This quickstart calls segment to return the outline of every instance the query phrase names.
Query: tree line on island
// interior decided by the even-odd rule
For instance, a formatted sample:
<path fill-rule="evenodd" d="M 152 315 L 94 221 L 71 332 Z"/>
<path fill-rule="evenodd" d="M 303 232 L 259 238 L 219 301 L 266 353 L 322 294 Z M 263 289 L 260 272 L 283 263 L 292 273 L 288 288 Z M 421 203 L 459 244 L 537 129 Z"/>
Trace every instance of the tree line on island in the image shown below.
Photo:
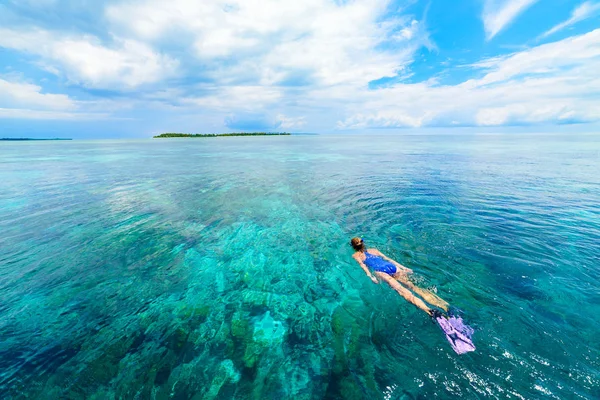
<path fill-rule="evenodd" d="M 284 132 L 280 133 L 276 132 L 275 133 L 267 132 L 256 132 L 246 133 L 240 132 L 238 133 L 233 133 L 211 134 L 198 134 L 176 133 L 165 133 L 158 135 L 152 137 L 155 138 L 185 138 L 192 137 L 190 138 L 203 137 L 209 137 L 232 136 L 271 136 L 292 135 L 289 133 Z"/>

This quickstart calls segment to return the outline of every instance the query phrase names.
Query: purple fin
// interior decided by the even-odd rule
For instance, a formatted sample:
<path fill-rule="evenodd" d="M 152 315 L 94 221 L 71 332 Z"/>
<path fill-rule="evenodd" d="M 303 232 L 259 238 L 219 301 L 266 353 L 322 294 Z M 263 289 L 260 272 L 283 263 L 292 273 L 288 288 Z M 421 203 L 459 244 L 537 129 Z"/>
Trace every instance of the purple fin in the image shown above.
<path fill-rule="evenodd" d="M 463 323 L 462 318 L 453 316 L 448 318 L 440 316 L 435 319 L 442 330 L 453 349 L 458 354 L 462 354 L 476 350 L 471 338 L 474 332 L 473 328 L 468 326 Z"/>

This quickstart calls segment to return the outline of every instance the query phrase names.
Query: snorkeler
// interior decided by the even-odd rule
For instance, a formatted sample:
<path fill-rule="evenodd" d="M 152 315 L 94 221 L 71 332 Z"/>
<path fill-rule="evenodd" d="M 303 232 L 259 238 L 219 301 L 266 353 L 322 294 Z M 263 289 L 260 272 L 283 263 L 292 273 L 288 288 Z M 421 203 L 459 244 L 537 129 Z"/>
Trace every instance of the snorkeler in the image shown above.
<path fill-rule="evenodd" d="M 445 301 L 429 291 L 418 287 L 409 280 L 408 274 L 414 272 L 410 269 L 405 267 L 397 262 L 386 256 L 376 249 L 367 249 L 362 238 L 354 237 L 350 243 L 356 252 L 352 256 L 375 284 L 379 283 L 376 276 L 385 281 L 397 292 L 408 301 L 434 318 L 440 312 L 429 307 L 423 300 L 448 312 L 449 304 Z M 416 296 L 413 292 L 422 297 L 422 299 Z M 374 276 L 371 272 L 370 269 L 374 270 Z"/>

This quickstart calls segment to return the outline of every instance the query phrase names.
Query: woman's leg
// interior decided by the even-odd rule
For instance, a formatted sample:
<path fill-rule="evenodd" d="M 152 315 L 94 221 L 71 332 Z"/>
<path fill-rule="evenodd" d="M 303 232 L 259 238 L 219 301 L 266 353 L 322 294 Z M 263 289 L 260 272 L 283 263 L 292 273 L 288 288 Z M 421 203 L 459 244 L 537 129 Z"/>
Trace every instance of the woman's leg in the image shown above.
<path fill-rule="evenodd" d="M 398 281 L 391 276 L 385 273 L 379 272 L 374 272 L 378 277 L 385 281 L 399 294 L 406 299 L 406 300 L 425 312 L 429 315 L 431 315 L 431 309 L 420 299 L 407 289 L 402 286 Z"/>
<path fill-rule="evenodd" d="M 443 309 L 447 312 L 448 311 L 449 303 L 448 303 L 436 295 L 425 289 L 423 289 L 413 284 L 408 278 L 406 274 L 396 273 L 393 277 L 409 289 L 413 291 L 422 297 L 427 302 Z"/>

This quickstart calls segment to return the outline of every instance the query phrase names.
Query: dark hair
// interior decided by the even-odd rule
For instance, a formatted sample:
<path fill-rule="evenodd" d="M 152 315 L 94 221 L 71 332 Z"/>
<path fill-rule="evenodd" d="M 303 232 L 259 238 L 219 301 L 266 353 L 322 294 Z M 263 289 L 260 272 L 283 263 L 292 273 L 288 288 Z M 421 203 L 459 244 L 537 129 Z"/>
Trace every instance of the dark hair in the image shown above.
<path fill-rule="evenodd" d="M 363 239 L 358 237 L 355 237 L 351 239 L 350 244 L 356 251 L 364 251 L 364 244 Z"/>

